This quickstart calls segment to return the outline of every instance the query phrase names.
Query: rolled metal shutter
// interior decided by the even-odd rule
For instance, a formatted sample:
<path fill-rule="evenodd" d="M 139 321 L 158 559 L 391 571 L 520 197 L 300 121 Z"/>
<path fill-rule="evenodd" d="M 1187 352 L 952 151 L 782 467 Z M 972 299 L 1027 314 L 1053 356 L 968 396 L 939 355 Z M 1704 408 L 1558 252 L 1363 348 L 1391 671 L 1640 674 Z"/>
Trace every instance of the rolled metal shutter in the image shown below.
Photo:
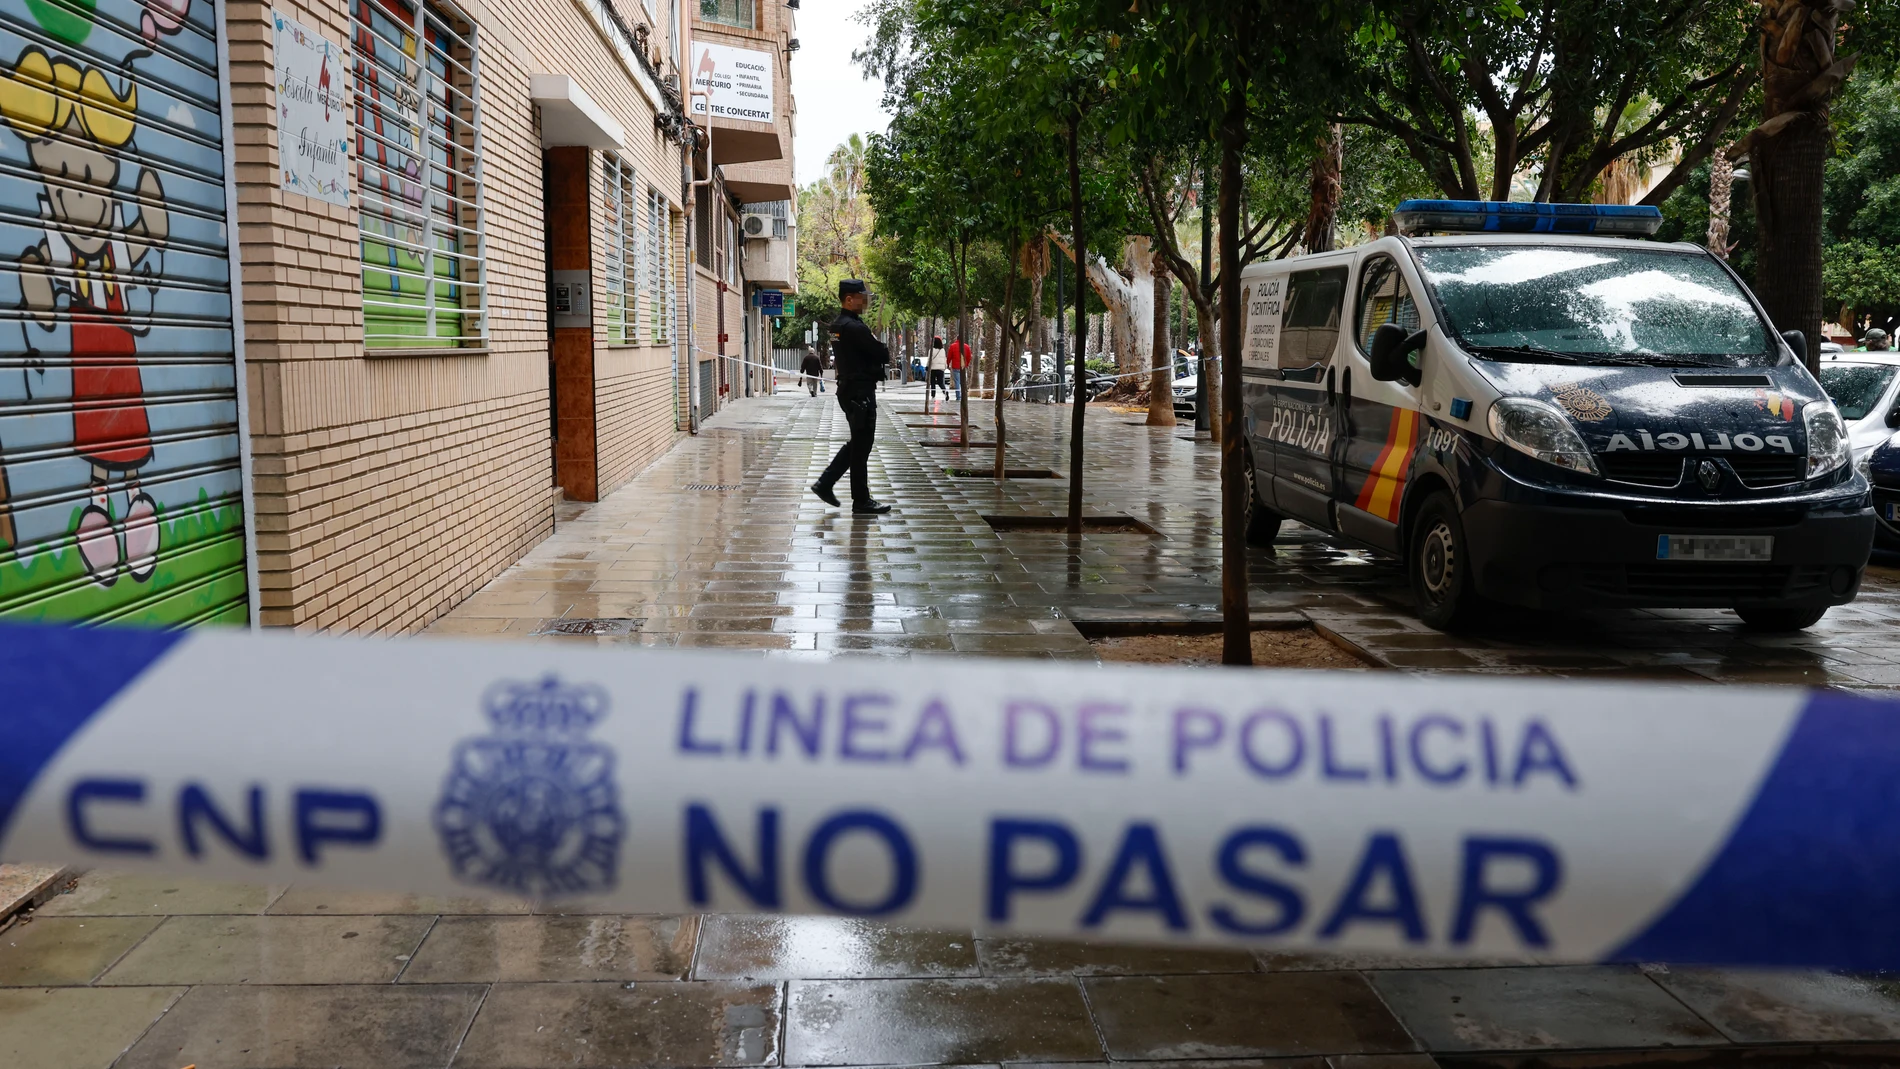
<path fill-rule="evenodd" d="M 214 5 L 208 0 L 0 0 L 0 618 L 108 621 L 163 626 L 245 621 L 248 613 L 229 253 Z"/>

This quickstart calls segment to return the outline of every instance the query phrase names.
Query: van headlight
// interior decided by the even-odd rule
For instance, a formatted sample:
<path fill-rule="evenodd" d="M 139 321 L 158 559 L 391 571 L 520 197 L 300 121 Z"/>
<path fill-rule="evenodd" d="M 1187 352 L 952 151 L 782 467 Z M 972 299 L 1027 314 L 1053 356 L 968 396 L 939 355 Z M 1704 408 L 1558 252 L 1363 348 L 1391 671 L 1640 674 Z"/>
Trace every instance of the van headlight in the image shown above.
<path fill-rule="evenodd" d="M 1571 470 L 1596 475 L 1598 470 L 1585 444 L 1569 419 L 1550 404 L 1526 398 L 1503 398 L 1492 405 L 1489 415 L 1489 426 L 1493 435 L 1502 443 L 1539 460 Z"/>
<path fill-rule="evenodd" d="M 1802 410 L 1808 443 L 1807 479 L 1814 479 L 1850 462 L 1852 452 L 1845 426 L 1834 404 L 1828 400 L 1808 403 Z"/>

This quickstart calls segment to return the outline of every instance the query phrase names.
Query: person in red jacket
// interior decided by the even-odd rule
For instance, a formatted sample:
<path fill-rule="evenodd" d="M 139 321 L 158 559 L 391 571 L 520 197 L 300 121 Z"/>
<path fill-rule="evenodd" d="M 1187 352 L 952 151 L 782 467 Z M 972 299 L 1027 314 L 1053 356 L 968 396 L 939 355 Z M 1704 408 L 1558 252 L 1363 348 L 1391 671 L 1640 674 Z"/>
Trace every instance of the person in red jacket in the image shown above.
<path fill-rule="evenodd" d="M 960 339 L 950 344 L 946 352 L 946 359 L 954 381 L 959 402 L 963 401 L 965 385 L 965 370 L 970 364 L 972 352 L 970 346 L 964 341 Z"/>

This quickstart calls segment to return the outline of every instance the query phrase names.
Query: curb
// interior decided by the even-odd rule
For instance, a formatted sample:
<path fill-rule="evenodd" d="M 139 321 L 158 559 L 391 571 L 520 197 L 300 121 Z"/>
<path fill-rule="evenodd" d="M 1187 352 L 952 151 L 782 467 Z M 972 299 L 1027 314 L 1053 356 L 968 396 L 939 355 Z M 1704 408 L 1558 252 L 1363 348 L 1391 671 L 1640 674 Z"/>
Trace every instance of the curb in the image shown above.
<path fill-rule="evenodd" d="M 1222 622 L 1218 614 L 1211 613 L 1165 619 L 1116 612 L 1112 610 L 1070 610 L 1065 613 L 1075 628 L 1086 638 L 1111 637 L 1151 634 L 1211 634 L 1221 632 Z M 1254 613 L 1250 618 L 1250 630 L 1298 630 L 1310 627 L 1316 634 L 1369 667 L 1382 670 L 1398 670 L 1369 650 L 1301 609 L 1289 612 Z"/>
<path fill-rule="evenodd" d="M 1316 633 L 1347 653 L 1357 658 L 1373 668 L 1384 670 L 1397 670 L 1395 666 L 1384 661 L 1370 650 L 1323 623 L 1311 620 L 1311 625 Z"/>
<path fill-rule="evenodd" d="M 0 864 L 0 926 L 4 924 L 20 912 L 37 906 L 53 896 L 62 882 L 78 873 L 74 870 L 59 866 L 28 864 Z"/>
<path fill-rule="evenodd" d="M 1065 614 L 1077 631 L 1086 637 L 1117 637 L 1137 635 L 1162 635 L 1213 634 L 1222 631 L 1222 621 L 1218 614 L 1198 614 L 1182 617 L 1162 618 L 1100 610 L 1065 610 Z M 1308 627 L 1310 622 L 1304 614 L 1296 612 L 1256 613 L 1250 616 L 1249 630 L 1298 630 Z"/>

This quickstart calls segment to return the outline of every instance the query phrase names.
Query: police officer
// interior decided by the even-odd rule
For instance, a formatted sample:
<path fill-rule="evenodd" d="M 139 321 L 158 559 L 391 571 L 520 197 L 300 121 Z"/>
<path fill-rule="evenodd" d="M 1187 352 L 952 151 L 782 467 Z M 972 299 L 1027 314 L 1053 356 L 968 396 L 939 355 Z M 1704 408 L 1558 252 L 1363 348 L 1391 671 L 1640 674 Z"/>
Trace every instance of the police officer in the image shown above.
<path fill-rule="evenodd" d="M 871 498 L 868 485 L 868 458 L 872 450 L 875 427 L 875 391 L 877 382 L 884 377 L 890 358 L 889 350 L 858 317 L 868 304 L 869 292 L 863 280 L 847 279 L 839 283 L 839 296 L 843 311 L 833 322 L 831 328 L 838 400 L 850 430 L 850 438 L 810 490 L 822 500 L 834 506 L 841 505 L 832 487 L 850 470 L 853 514 L 884 514 L 892 508 Z"/>

